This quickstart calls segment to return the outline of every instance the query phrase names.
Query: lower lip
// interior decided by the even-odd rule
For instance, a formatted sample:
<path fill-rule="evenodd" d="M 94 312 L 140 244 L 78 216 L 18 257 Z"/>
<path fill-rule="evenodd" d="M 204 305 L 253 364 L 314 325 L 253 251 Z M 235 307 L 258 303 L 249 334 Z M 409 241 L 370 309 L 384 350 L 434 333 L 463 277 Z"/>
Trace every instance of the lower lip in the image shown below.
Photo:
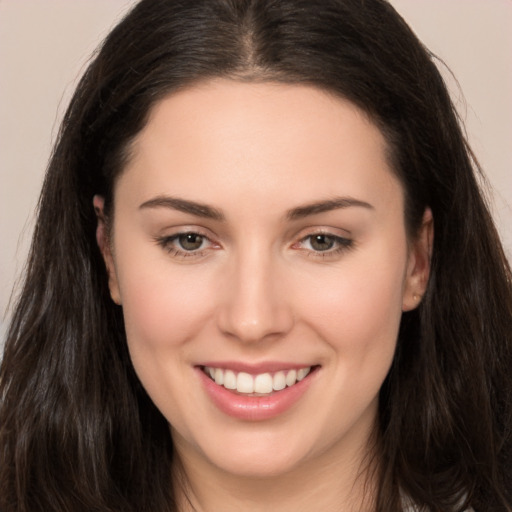
<path fill-rule="evenodd" d="M 197 368 L 202 383 L 207 393 L 215 405 L 224 413 L 235 418 L 248 421 L 260 421 L 274 418 L 282 414 L 288 410 L 304 395 L 308 388 L 317 369 L 313 369 L 304 379 L 291 386 L 279 391 L 275 391 L 267 396 L 249 396 L 236 393 L 216 384 L 211 378 L 207 376 L 201 368 Z"/>

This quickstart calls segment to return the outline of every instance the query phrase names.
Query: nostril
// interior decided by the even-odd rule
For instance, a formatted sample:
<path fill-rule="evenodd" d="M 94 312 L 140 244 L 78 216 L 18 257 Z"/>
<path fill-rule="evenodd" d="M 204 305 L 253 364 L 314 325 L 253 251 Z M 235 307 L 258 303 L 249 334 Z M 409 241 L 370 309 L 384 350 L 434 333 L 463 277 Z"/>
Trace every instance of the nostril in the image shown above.
<path fill-rule="evenodd" d="M 266 305 L 258 309 L 245 307 L 241 304 L 235 304 L 234 306 L 225 308 L 219 313 L 218 322 L 219 329 L 224 335 L 236 338 L 239 342 L 250 343 L 258 342 L 272 338 L 278 338 L 283 336 L 289 332 L 293 324 L 293 318 L 285 309 L 278 306 Z"/>
<path fill-rule="evenodd" d="M 270 339 L 275 339 L 289 332 L 293 324 L 293 318 L 290 308 L 289 295 L 283 287 L 283 271 L 275 268 L 275 262 L 261 246 L 252 244 L 252 248 L 247 249 L 243 254 L 237 254 L 223 287 L 219 292 L 218 315 L 218 327 L 222 333 L 245 343 L 252 343 Z"/>

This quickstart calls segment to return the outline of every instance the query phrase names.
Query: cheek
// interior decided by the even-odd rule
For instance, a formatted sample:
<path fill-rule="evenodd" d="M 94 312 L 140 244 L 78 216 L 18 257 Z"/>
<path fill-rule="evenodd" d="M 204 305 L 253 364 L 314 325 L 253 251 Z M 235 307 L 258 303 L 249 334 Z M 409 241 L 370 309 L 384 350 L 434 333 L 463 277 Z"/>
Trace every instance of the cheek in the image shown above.
<path fill-rule="evenodd" d="M 394 351 L 402 310 L 402 292 L 406 257 L 402 254 L 397 254 L 391 249 L 381 247 L 365 254 L 354 255 L 329 276 L 329 280 L 317 280 L 309 283 L 309 292 L 300 294 L 304 310 L 309 311 L 308 318 L 327 343 L 338 353 L 356 353 L 363 357 L 369 356 L 372 351 L 378 353 Z"/>
<path fill-rule="evenodd" d="M 156 406 L 173 425 L 186 433 L 195 420 L 193 416 L 184 421 L 183 411 L 189 411 L 189 405 L 197 401 L 192 388 L 183 385 L 190 377 L 189 341 L 198 337 L 210 320 L 213 301 L 205 292 L 210 289 L 206 281 L 192 278 L 191 272 L 186 269 L 172 268 L 168 261 L 159 262 L 154 260 L 149 264 L 142 259 L 126 259 L 119 263 L 118 272 L 122 298 L 122 303 L 128 347 L 133 366 L 142 384 Z"/>
<path fill-rule="evenodd" d="M 213 303 L 210 292 L 212 288 L 208 275 L 196 268 L 171 266 L 165 257 L 154 259 L 141 257 L 123 260 L 118 267 L 118 273 L 128 342 L 132 353 L 138 348 L 147 351 L 156 351 L 175 348 L 193 337 L 205 322 L 210 314 Z"/>

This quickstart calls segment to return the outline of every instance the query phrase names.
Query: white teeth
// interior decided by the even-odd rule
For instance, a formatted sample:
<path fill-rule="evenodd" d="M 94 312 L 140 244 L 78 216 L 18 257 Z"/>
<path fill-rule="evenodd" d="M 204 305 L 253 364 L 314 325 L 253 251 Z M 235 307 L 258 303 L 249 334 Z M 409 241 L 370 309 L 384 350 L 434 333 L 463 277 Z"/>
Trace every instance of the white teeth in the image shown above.
<path fill-rule="evenodd" d="M 254 382 L 254 392 L 264 394 L 273 392 L 273 381 L 272 376 L 268 373 L 263 373 L 265 374 L 260 374 L 255 377 Z"/>
<path fill-rule="evenodd" d="M 289 387 L 293 385 L 297 380 L 297 374 L 296 370 L 292 370 L 288 372 L 286 376 L 286 385 Z"/>
<path fill-rule="evenodd" d="M 278 391 L 284 389 L 286 386 L 286 377 L 284 372 L 283 371 L 279 371 L 274 375 L 273 380 L 273 385 L 272 383 L 273 390 Z"/>
<path fill-rule="evenodd" d="M 254 393 L 254 380 L 252 376 L 248 373 L 240 372 L 237 377 L 237 386 L 236 388 L 238 392 L 243 393 Z"/>
<path fill-rule="evenodd" d="M 300 381 L 304 379 L 308 374 L 310 372 L 310 368 L 302 368 L 297 371 L 297 380 Z"/>
<path fill-rule="evenodd" d="M 233 390 L 237 388 L 237 378 L 234 372 L 230 370 L 226 370 L 224 374 L 224 387 L 227 389 Z"/>
<path fill-rule="evenodd" d="M 266 373 L 259 374 L 254 376 L 245 372 L 241 372 L 237 374 L 231 370 L 225 370 L 220 368 L 204 367 L 205 373 L 210 376 L 215 383 L 230 390 L 235 390 L 240 393 L 246 394 L 250 394 L 254 393 L 262 395 L 269 394 L 275 391 L 279 391 L 291 386 L 304 379 L 311 372 L 311 367 L 301 368 L 297 370 L 279 371 L 274 374 Z"/>
<path fill-rule="evenodd" d="M 217 385 L 223 385 L 224 381 L 224 373 L 222 369 L 218 368 L 216 368 L 215 371 L 214 379 Z"/>

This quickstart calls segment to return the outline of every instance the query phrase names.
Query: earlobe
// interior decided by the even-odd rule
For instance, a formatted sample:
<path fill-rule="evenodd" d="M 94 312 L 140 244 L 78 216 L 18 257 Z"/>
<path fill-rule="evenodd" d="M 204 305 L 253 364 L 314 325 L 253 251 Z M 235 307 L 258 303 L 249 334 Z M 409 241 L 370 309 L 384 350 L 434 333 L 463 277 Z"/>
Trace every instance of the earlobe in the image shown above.
<path fill-rule="evenodd" d="M 96 238 L 97 243 L 104 260 L 109 280 L 109 287 L 111 298 L 116 304 L 121 305 L 121 300 L 118 283 L 111 248 L 106 220 L 104 212 L 104 198 L 96 194 L 93 199 L 93 204 L 97 219 Z"/>
<path fill-rule="evenodd" d="M 407 273 L 404 285 L 402 311 L 409 311 L 418 307 L 426 290 L 430 274 L 434 235 L 434 225 L 432 212 L 430 208 L 426 208 L 424 213 L 421 227 L 410 249 Z"/>

